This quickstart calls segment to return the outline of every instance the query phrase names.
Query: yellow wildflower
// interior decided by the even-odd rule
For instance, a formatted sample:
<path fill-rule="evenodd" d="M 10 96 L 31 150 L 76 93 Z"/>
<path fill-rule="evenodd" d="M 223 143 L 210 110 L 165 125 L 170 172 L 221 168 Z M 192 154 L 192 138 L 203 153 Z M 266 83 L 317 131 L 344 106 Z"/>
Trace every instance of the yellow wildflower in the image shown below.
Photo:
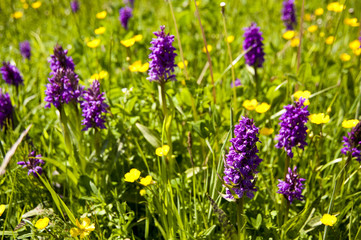
<path fill-rule="evenodd" d="M 360 47 L 360 41 L 359 40 L 355 40 L 349 43 L 349 47 L 353 50 L 359 49 Z"/>
<path fill-rule="evenodd" d="M 80 238 L 81 239 L 88 236 L 91 232 L 95 230 L 95 225 L 93 224 L 91 224 L 91 222 L 89 218 L 85 217 L 86 218 L 81 218 L 81 225 L 77 218 L 76 221 L 76 228 L 71 228 L 70 233 L 72 237 L 76 237 L 79 236 Z"/>
<path fill-rule="evenodd" d="M 135 39 L 134 38 L 130 38 L 132 39 L 122 40 L 120 41 L 122 45 L 126 47 L 130 47 L 134 45 L 135 41 Z"/>
<path fill-rule="evenodd" d="M 103 70 L 98 73 L 96 73 L 91 76 L 89 81 L 92 82 L 94 81 L 92 80 L 100 80 L 106 78 L 108 76 L 108 72 Z"/>
<path fill-rule="evenodd" d="M 177 64 L 180 69 L 184 69 L 184 66 L 185 63 L 185 66 L 188 66 L 188 61 L 186 60 L 184 60 L 184 64 L 183 65 L 183 62 L 182 61 Z"/>
<path fill-rule="evenodd" d="M 138 170 L 134 168 L 132 169 L 127 173 L 125 175 L 125 181 L 128 182 L 133 182 L 139 179 L 141 172 Z"/>
<path fill-rule="evenodd" d="M 270 108 L 270 105 L 264 102 L 262 103 L 256 107 L 255 111 L 258 113 L 263 113 L 267 112 Z"/>
<path fill-rule="evenodd" d="M 29 7 L 30 6 L 26 3 L 23 3 L 23 7 L 24 9 L 28 9 Z"/>
<path fill-rule="evenodd" d="M 320 16 L 323 15 L 324 11 L 324 9 L 322 8 L 317 8 L 314 13 L 315 13 L 316 16 Z"/>
<path fill-rule="evenodd" d="M 331 120 L 330 119 L 329 115 L 325 115 L 324 113 L 320 113 L 316 114 L 311 114 L 309 117 L 309 118 L 312 123 L 319 124 L 327 123 Z"/>
<path fill-rule="evenodd" d="M 307 30 L 311 33 L 315 32 L 316 30 L 317 32 L 318 26 L 316 25 L 311 25 L 310 28 L 309 26 Z"/>
<path fill-rule="evenodd" d="M 210 46 L 208 43 L 207 48 L 208 52 L 211 52 L 213 48 L 211 44 Z M 205 54 L 206 52 L 206 50 L 204 46 L 202 50 Z"/>
<path fill-rule="evenodd" d="M 340 59 L 345 62 L 350 61 L 351 57 L 350 55 L 346 53 L 342 53 L 340 56 Z"/>
<path fill-rule="evenodd" d="M 106 29 L 105 27 L 100 27 L 94 30 L 95 35 L 96 34 L 99 35 L 104 34 L 104 33 Z"/>
<path fill-rule="evenodd" d="M 107 12 L 105 11 L 104 11 L 97 13 L 96 16 L 97 19 L 103 19 L 107 16 Z"/>
<path fill-rule="evenodd" d="M 93 40 L 88 42 L 87 45 L 88 47 L 93 48 L 97 48 L 100 44 L 100 39 L 95 39 Z"/>
<path fill-rule="evenodd" d="M 333 43 L 335 39 L 335 37 L 334 36 L 330 36 L 326 38 L 325 43 L 329 45 L 333 44 Z"/>
<path fill-rule="evenodd" d="M 143 39 L 143 35 L 139 34 L 137 36 L 136 34 L 133 38 L 135 42 L 138 42 L 142 40 Z"/>
<path fill-rule="evenodd" d="M 17 11 L 15 12 L 11 15 L 14 19 L 19 19 L 23 16 L 23 12 Z"/>
<path fill-rule="evenodd" d="M 323 38 L 325 35 L 325 33 L 324 32 L 320 32 L 319 36 Z"/>
<path fill-rule="evenodd" d="M 307 21 L 311 21 L 312 17 L 311 14 L 307 13 L 304 15 L 304 20 Z"/>
<path fill-rule="evenodd" d="M 333 226 L 337 221 L 337 219 L 335 215 L 325 214 L 324 214 L 320 221 L 325 225 L 329 226 Z"/>
<path fill-rule="evenodd" d="M 141 196 L 145 196 L 146 194 L 146 190 L 145 189 L 141 189 L 139 193 L 140 193 Z"/>
<path fill-rule="evenodd" d="M 345 24 L 353 27 L 357 27 L 360 26 L 360 23 L 359 23 L 357 18 L 345 18 L 344 21 Z"/>
<path fill-rule="evenodd" d="M 340 2 L 333 2 L 327 5 L 328 12 L 329 11 L 338 12 L 342 12 L 345 7 L 344 5 L 339 3 Z"/>
<path fill-rule="evenodd" d="M 357 48 L 359 49 L 354 49 L 353 52 L 356 56 L 359 56 L 361 53 L 361 48 Z"/>
<path fill-rule="evenodd" d="M 157 148 L 155 153 L 157 154 L 155 155 L 162 156 L 166 156 L 168 153 L 170 149 L 171 148 L 167 145 L 162 145 L 164 146 L 160 147 Z"/>
<path fill-rule="evenodd" d="M 142 65 L 141 61 L 139 60 L 138 60 L 128 67 L 128 69 L 132 72 L 146 72 L 149 68 L 149 64 L 148 62 Z"/>
<path fill-rule="evenodd" d="M 291 47 L 298 47 L 300 43 L 300 39 L 298 38 L 293 38 L 290 43 Z"/>
<path fill-rule="evenodd" d="M 0 216 L 4 213 L 6 206 L 3 204 L 1 204 L 0 207 Z"/>
<path fill-rule="evenodd" d="M 311 96 L 311 92 L 310 92 L 306 90 L 307 91 L 298 91 L 293 94 L 294 97 L 298 102 L 299 98 L 303 97 L 302 98 L 306 99 L 306 101 L 304 103 L 305 107 L 306 106 L 310 104 L 309 97 Z"/>
<path fill-rule="evenodd" d="M 151 184 L 152 184 L 153 181 L 151 176 L 149 174 L 147 177 L 143 178 L 140 180 L 140 184 L 145 185 L 143 186 L 147 186 Z"/>
<path fill-rule="evenodd" d="M 245 100 L 242 105 L 244 107 L 248 110 L 252 111 L 252 110 L 256 109 L 257 105 L 258 105 L 258 101 L 255 99 L 251 99 L 253 100 Z"/>
<path fill-rule="evenodd" d="M 342 123 L 342 127 L 345 128 L 352 128 L 356 126 L 358 124 L 359 120 L 355 119 L 352 119 L 348 120 L 344 120 Z"/>
<path fill-rule="evenodd" d="M 267 128 L 265 127 L 260 130 L 260 134 L 266 136 L 271 135 L 274 131 L 274 129 L 272 128 Z"/>
<path fill-rule="evenodd" d="M 36 224 L 35 225 L 36 228 L 39 229 L 44 229 L 48 226 L 49 222 L 49 218 L 45 217 L 44 218 L 37 220 Z"/>
<path fill-rule="evenodd" d="M 288 31 L 287 31 L 283 34 L 283 38 L 287 40 L 290 40 L 294 38 L 295 36 L 295 31 L 291 30 Z"/>
<path fill-rule="evenodd" d="M 42 1 L 37 1 L 31 4 L 32 8 L 36 9 L 40 7 L 42 3 L 40 2 Z"/>
<path fill-rule="evenodd" d="M 231 35 L 227 37 L 227 41 L 228 43 L 232 43 L 234 41 L 235 37 L 232 35 Z"/>

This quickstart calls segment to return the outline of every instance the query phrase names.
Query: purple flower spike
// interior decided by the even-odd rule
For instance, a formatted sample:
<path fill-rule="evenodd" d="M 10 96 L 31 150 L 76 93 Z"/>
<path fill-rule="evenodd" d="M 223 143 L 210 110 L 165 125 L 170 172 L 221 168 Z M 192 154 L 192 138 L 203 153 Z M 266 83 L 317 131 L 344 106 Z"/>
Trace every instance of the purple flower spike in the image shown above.
<path fill-rule="evenodd" d="M 119 19 L 120 21 L 122 26 L 127 30 L 128 30 L 128 23 L 129 19 L 133 16 L 132 13 L 132 8 L 128 7 L 124 7 L 119 10 L 119 16 L 120 14 Z"/>
<path fill-rule="evenodd" d="M 84 119 L 82 121 L 82 125 L 85 125 L 84 131 L 88 130 L 90 128 L 95 128 L 106 129 L 105 124 L 104 126 L 105 120 L 105 116 L 101 113 L 106 113 L 109 106 L 105 102 L 104 92 L 100 94 L 100 83 L 96 80 L 94 80 L 90 88 L 85 92 L 83 96 L 84 100 L 81 104 L 82 111 Z"/>
<path fill-rule="evenodd" d="M 305 100 L 304 98 L 300 98 L 298 102 L 295 102 L 295 106 L 293 105 L 288 105 L 283 108 L 287 111 L 278 119 L 282 121 L 279 123 L 281 127 L 280 131 L 276 138 L 279 142 L 274 146 L 277 148 L 284 148 L 287 154 L 291 158 L 293 158 L 292 148 L 296 146 L 304 150 L 304 146 L 308 144 L 305 141 L 307 135 L 305 123 L 308 121 L 308 116 L 310 115 L 307 109 L 308 106 L 302 107 Z"/>
<path fill-rule="evenodd" d="M 22 86 L 23 84 L 23 79 L 18 69 L 13 65 L 8 62 L 3 62 L 3 66 L 0 68 L 0 72 L 1 72 L 3 78 L 7 84 L 17 86 L 21 84 Z"/>
<path fill-rule="evenodd" d="M 22 58 L 30 59 L 31 55 L 31 49 L 29 41 L 25 41 L 20 43 L 20 48 L 19 46 L 21 54 L 24 57 Z"/>
<path fill-rule="evenodd" d="M 241 86 L 242 84 L 241 85 L 241 81 L 238 77 L 234 82 L 234 85 L 233 84 L 233 80 L 231 83 L 231 89 L 232 87 L 233 89 L 235 84 L 235 87 Z"/>
<path fill-rule="evenodd" d="M 78 98 L 82 95 L 83 87 L 79 86 L 78 83 L 79 82 L 78 75 L 74 73 L 74 65 L 73 61 L 71 57 L 66 56 L 68 50 L 63 50 L 61 46 L 57 45 L 54 49 L 54 53 L 49 61 L 52 72 L 50 73 L 51 77 L 47 79 L 51 82 L 47 84 L 47 88 L 45 91 L 46 96 L 44 101 L 48 102 L 45 106 L 46 108 L 50 108 L 52 103 L 58 110 L 61 106 L 61 105 L 65 103 L 67 104 L 73 100 L 78 102 Z"/>
<path fill-rule="evenodd" d="M 262 32 L 260 32 L 260 28 L 258 27 L 257 27 L 256 23 L 252 23 L 250 27 L 249 28 L 245 28 L 243 48 L 245 52 L 248 48 L 251 48 L 245 55 L 246 64 L 250 66 L 258 67 L 262 67 L 264 60 L 264 56 L 263 45 L 262 40 L 263 42 Z"/>
<path fill-rule="evenodd" d="M 243 116 L 238 125 L 235 125 L 235 131 L 234 129 L 235 138 L 231 139 L 232 146 L 229 148 L 229 152 L 226 156 L 226 159 L 224 172 L 225 176 L 223 177 L 225 184 L 232 186 L 232 192 L 227 186 L 226 190 L 226 194 L 224 198 L 230 200 L 234 200 L 235 196 L 241 198 L 245 195 L 251 199 L 253 198 L 254 194 L 257 190 L 255 187 L 255 179 L 254 174 L 257 173 L 256 169 L 262 160 L 257 156 L 258 150 L 256 144 L 259 140 L 258 136 L 259 129 L 254 125 L 253 121 Z"/>
<path fill-rule="evenodd" d="M 361 121 L 350 131 L 352 132 L 348 133 L 348 137 L 343 137 L 343 143 L 344 148 L 341 151 L 342 154 L 346 155 L 351 152 L 351 156 L 361 163 Z"/>
<path fill-rule="evenodd" d="M 174 67 L 176 67 L 175 62 L 175 57 L 178 55 L 173 51 L 177 50 L 171 45 L 174 41 L 174 35 L 165 34 L 164 29 L 165 31 L 165 26 L 161 26 L 159 32 L 154 32 L 154 36 L 158 36 L 151 41 L 152 47 L 148 48 L 153 52 L 148 56 L 151 60 L 150 63 L 149 76 L 147 79 L 151 81 L 158 81 L 159 83 L 166 82 L 170 80 L 176 81 L 174 73 Z"/>
<path fill-rule="evenodd" d="M 287 0 L 283 2 L 282 17 L 282 19 L 285 25 L 287 30 L 294 30 L 294 28 L 297 24 L 296 17 L 294 0 Z"/>
<path fill-rule="evenodd" d="M 12 119 L 13 107 L 11 102 L 10 97 L 8 93 L 3 94 L 2 91 L 1 87 L 0 90 L 0 130 L 4 128 L 5 126 L 5 129 Z"/>
<path fill-rule="evenodd" d="M 302 178 L 299 178 L 299 176 L 297 173 L 297 167 L 295 166 L 292 173 L 291 168 L 288 168 L 288 174 L 287 172 L 285 181 L 280 180 L 279 178 L 279 182 L 278 186 L 279 190 L 277 193 L 283 194 L 288 200 L 291 204 L 292 203 L 294 199 L 303 200 L 304 196 L 302 194 L 302 190 L 304 189 L 304 185 L 302 182 L 306 180 Z"/>
<path fill-rule="evenodd" d="M 41 166 L 42 165 L 43 165 L 46 163 L 42 160 L 37 158 L 41 158 L 43 156 L 39 154 L 37 155 L 36 156 L 36 151 L 33 151 L 27 156 L 30 157 L 27 162 L 23 161 L 17 162 L 18 165 L 22 165 L 24 169 L 25 167 L 28 168 L 28 175 L 30 175 L 32 173 L 34 177 L 38 177 L 38 174 L 41 175 L 43 170 Z"/>
<path fill-rule="evenodd" d="M 77 12 L 78 12 L 80 5 L 79 7 L 79 2 L 76 0 L 75 0 L 70 3 L 71 5 L 72 12 L 76 13 Z"/>

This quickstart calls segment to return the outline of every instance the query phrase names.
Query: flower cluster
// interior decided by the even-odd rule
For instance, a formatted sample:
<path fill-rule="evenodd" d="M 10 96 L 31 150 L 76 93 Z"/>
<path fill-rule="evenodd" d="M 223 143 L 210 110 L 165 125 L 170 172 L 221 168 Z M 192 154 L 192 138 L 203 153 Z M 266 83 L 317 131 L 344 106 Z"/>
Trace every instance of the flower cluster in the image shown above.
<path fill-rule="evenodd" d="M 344 148 L 341 151 L 342 154 L 346 155 L 351 152 L 351 156 L 355 158 L 356 158 L 357 161 L 361 162 L 361 122 L 360 122 L 348 133 L 348 137 L 343 137 L 343 143 Z"/>
<path fill-rule="evenodd" d="M 280 131 L 276 138 L 278 142 L 275 147 L 278 148 L 284 148 L 287 154 L 291 158 L 293 158 L 292 148 L 296 146 L 304 150 L 304 146 L 308 144 L 305 141 L 307 135 L 307 131 L 306 133 L 307 128 L 305 125 L 308 119 L 309 113 L 307 109 L 308 106 L 303 107 L 304 105 L 305 99 L 301 97 L 298 102 L 295 102 L 295 105 L 288 105 L 283 108 L 286 110 L 279 119 L 281 122 L 279 123 L 281 127 Z"/>
<path fill-rule="evenodd" d="M 299 178 L 299 176 L 297 173 L 297 167 L 295 166 L 292 172 L 291 168 L 288 168 L 288 174 L 287 172 L 285 181 L 280 180 L 279 178 L 279 182 L 278 186 L 279 190 L 277 193 L 283 194 L 288 200 L 291 204 L 292 203 L 294 199 L 303 200 L 302 190 L 304 189 L 304 185 L 302 182 L 306 180 L 302 178 Z"/>
<path fill-rule="evenodd" d="M 31 55 L 31 49 L 29 41 L 23 41 L 25 42 L 21 42 L 19 46 L 20 52 L 23 57 L 27 59 L 30 59 Z"/>
<path fill-rule="evenodd" d="M 4 80 L 7 84 L 17 86 L 21 84 L 23 84 L 23 79 L 15 65 L 13 65 L 8 62 L 3 62 L 3 66 L 0 69 L 0 71 Z"/>
<path fill-rule="evenodd" d="M 60 108 L 62 104 L 66 103 L 67 105 L 71 100 L 76 100 L 81 96 L 83 91 L 83 87 L 79 86 L 78 83 L 79 82 L 78 75 L 74 73 L 74 65 L 73 61 L 71 57 L 66 56 L 68 50 L 63 50 L 60 45 L 56 45 L 54 49 L 54 53 L 49 61 L 52 72 L 50 73 L 51 77 L 48 79 L 50 83 L 47 84 L 47 88 L 45 91 L 46 96 L 44 101 L 48 102 L 44 107 L 50 108 L 52 103 L 56 108 Z"/>
<path fill-rule="evenodd" d="M 72 11 L 72 12 L 76 13 L 79 9 L 80 8 L 79 3 L 77 0 L 75 0 L 70 3 Z"/>
<path fill-rule="evenodd" d="M 7 125 L 12 119 L 12 117 L 13 107 L 10 98 L 9 94 L 7 93 L 3 94 L 2 91 L 1 87 L 0 90 L 0 131 L 5 125 L 5 129 Z"/>
<path fill-rule="evenodd" d="M 133 16 L 132 13 L 132 8 L 128 7 L 124 7 L 119 10 L 119 21 L 120 21 L 122 26 L 127 30 L 128 30 L 128 23 L 129 19 Z"/>
<path fill-rule="evenodd" d="M 173 51 L 177 50 L 172 46 L 174 39 L 174 35 L 165 34 L 164 29 L 165 31 L 165 26 L 161 26 L 159 32 L 154 32 L 154 35 L 158 37 L 153 39 L 151 42 L 152 46 L 153 47 L 149 48 L 152 52 L 149 56 L 151 60 L 150 63 L 149 76 L 147 79 L 151 81 L 166 82 L 169 80 L 176 80 L 174 73 L 173 75 L 175 64 L 175 57 L 178 55 Z"/>
<path fill-rule="evenodd" d="M 253 121 L 243 116 L 238 125 L 236 125 L 234 130 L 235 138 L 231 139 L 232 146 L 229 148 L 229 152 L 226 157 L 225 167 L 224 172 L 225 176 L 223 178 L 226 185 L 227 185 L 225 198 L 229 200 L 234 200 L 234 198 L 241 198 L 245 195 L 250 198 L 253 198 L 254 194 L 253 192 L 257 191 L 255 187 L 255 179 L 254 174 L 257 173 L 256 169 L 262 160 L 257 156 L 258 150 L 256 144 L 259 140 L 257 135 L 259 130 L 254 124 Z M 231 190 L 227 187 L 231 187 Z"/>
<path fill-rule="evenodd" d="M 294 28 L 297 24 L 296 17 L 294 0 L 286 0 L 283 2 L 282 17 L 282 21 L 283 21 L 285 25 L 287 30 L 293 30 Z"/>
<path fill-rule="evenodd" d="M 36 151 L 32 151 L 28 156 L 29 157 L 28 161 L 21 161 L 17 162 L 18 165 L 22 165 L 24 169 L 25 168 L 28 168 L 28 175 L 32 174 L 31 173 L 35 176 L 33 177 L 38 177 L 37 173 L 38 174 L 41 175 L 43 170 L 41 166 L 42 165 L 43 165 L 46 163 L 42 160 L 37 158 L 41 158 L 43 156 L 39 154 L 37 155 L 36 156 Z"/>
<path fill-rule="evenodd" d="M 95 224 L 91 224 L 91 220 L 87 217 L 83 217 L 85 218 L 81 218 L 81 224 L 77 218 L 76 221 L 76 227 L 70 229 L 70 233 L 72 237 L 76 237 L 79 236 L 81 240 L 82 239 L 88 236 L 91 232 L 95 230 Z"/>
<path fill-rule="evenodd" d="M 245 51 L 251 48 L 245 55 L 246 64 L 250 66 L 258 67 L 262 67 L 264 60 L 264 56 L 265 54 L 263 50 L 263 46 L 262 39 L 263 41 L 262 33 L 259 27 L 257 27 L 256 23 L 252 23 L 250 27 L 249 28 L 245 28 L 243 48 Z"/>
<path fill-rule="evenodd" d="M 101 114 L 107 112 L 108 105 L 103 101 L 105 101 L 104 92 L 100 94 L 100 84 L 98 80 L 94 80 L 90 88 L 86 91 L 85 91 L 83 96 L 84 100 L 81 102 L 82 114 L 83 118 L 82 123 L 86 127 L 82 130 L 84 131 L 90 128 L 97 128 L 104 129 L 106 128 L 104 124 L 105 122 L 105 117 Z"/>

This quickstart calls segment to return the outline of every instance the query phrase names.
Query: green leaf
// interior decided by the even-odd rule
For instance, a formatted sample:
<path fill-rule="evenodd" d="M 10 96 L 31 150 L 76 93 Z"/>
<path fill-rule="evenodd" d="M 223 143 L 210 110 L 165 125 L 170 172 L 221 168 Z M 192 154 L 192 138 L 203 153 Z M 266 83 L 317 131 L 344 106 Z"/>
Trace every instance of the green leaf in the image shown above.
<path fill-rule="evenodd" d="M 161 147 L 161 142 L 149 128 L 141 124 L 137 123 L 136 124 L 137 128 L 139 129 L 145 138 L 152 146 L 156 148 Z"/>

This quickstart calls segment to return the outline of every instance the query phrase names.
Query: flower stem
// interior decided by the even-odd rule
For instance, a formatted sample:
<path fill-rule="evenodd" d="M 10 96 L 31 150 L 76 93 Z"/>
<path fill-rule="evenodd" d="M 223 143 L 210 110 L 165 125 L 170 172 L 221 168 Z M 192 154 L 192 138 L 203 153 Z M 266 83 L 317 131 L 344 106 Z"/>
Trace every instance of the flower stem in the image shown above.
<path fill-rule="evenodd" d="M 161 98 L 161 102 L 164 119 L 163 125 L 165 132 L 167 140 L 167 144 L 168 144 L 170 148 L 168 154 L 168 158 L 171 159 L 172 153 L 173 148 L 172 147 L 171 132 L 170 127 L 170 123 L 168 123 L 169 117 L 168 111 L 166 103 L 165 88 L 165 82 L 161 81 L 159 89 L 160 91 Z M 162 141 L 163 143 L 163 138 Z M 169 127 L 167 127 L 168 125 Z"/>
<path fill-rule="evenodd" d="M 303 26 L 304 16 L 304 12 L 305 0 L 302 0 L 302 4 L 300 20 L 300 31 L 299 29 L 300 35 L 300 39 L 297 54 L 297 73 L 299 69 L 300 68 L 301 60 L 301 51 L 302 47 L 303 31 Z"/>
<path fill-rule="evenodd" d="M 245 228 L 244 210 L 244 200 L 245 199 L 241 198 L 236 201 L 237 205 L 237 217 L 238 233 L 238 237 L 240 240 L 244 240 L 245 238 L 245 233 L 246 235 Z"/>

